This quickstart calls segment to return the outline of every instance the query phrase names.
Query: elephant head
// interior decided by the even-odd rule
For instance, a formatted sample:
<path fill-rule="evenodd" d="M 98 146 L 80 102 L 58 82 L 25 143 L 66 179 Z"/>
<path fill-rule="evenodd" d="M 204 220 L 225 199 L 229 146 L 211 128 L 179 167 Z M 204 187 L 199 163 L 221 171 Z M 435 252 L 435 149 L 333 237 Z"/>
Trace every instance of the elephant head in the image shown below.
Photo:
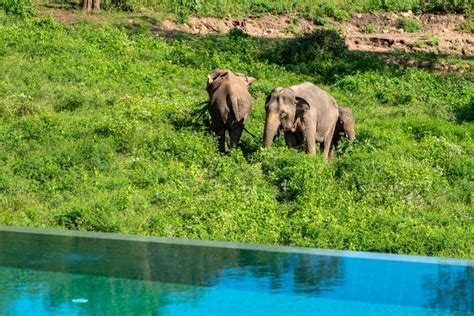
<path fill-rule="evenodd" d="M 244 74 L 240 73 L 235 73 L 227 69 L 214 69 L 209 73 L 207 81 L 206 89 L 210 96 L 218 88 L 222 81 L 226 79 L 235 80 L 244 84 L 247 86 L 251 85 L 256 78 L 248 76 Z"/>
<path fill-rule="evenodd" d="M 269 148 L 272 144 L 274 137 L 278 131 L 287 132 L 292 132 L 304 129 L 304 123 L 302 119 L 305 113 L 309 108 L 309 104 L 302 98 L 296 96 L 294 91 L 288 88 L 276 87 L 272 91 L 267 97 L 265 106 L 266 110 L 266 116 L 264 134 L 264 147 Z"/>
<path fill-rule="evenodd" d="M 356 137 L 354 125 L 355 125 L 355 119 L 352 111 L 350 108 L 344 107 L 339 106 L 339 117 L 336 125 L 336 129 L 335 133 L 338 137 L 342 137 L 343 136 L 347 138 L 351 141 L 353 141 Z"/>

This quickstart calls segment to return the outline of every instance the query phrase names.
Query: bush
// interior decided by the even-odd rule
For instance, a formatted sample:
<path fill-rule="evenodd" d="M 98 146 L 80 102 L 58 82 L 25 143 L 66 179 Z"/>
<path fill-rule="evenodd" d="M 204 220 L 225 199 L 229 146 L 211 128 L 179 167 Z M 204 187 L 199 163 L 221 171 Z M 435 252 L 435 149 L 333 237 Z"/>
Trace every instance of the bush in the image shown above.
<path fill-rule="evenodd" d="M 364 9 L 370 11 L 380 11 L 403 12 L 411 10 L 417 13 L 437 12 L 442 13 L 460 13 L 468 15 L 472 10 L 472 1 L 468 0 L 432 0 L 428 1 L 422 0 L 369 0 L 364 2 Z"/>
<path fill-rule="evenodd" d="M 405 31 L 410 33 L 414 33 L 420 31 L 422 28 L 422 24 L 416 20 L 415 19 L 405 18 L 399 18 L 398 20 L 398 24 L 400 28 L 401 28 Z"/>
<path fill-rule="evenodd" d="M 378 28 L 376 24 L 372 23 L 369 23 L 365 26 L 364 31 L 365 33 L 369 34 L 377 32 Z"/>
<path fill-rule="evenodd" d="M 305 34 L 297 38 L 282 41 L 280 45 L 273 47 L 271 50 L 265 51 L 263 57 L 274 63 L 288 66 L 295 71 L 310 74 L 317 74 L 325 76 L 330 74 L 335 61 L 347 54 L 348 50 L 344 38 L 335 31 L 329 30 L 317 30 L 312 33 Z"/>
<path fill-rule="evenodd" d="M 27 17 L 32 15 L 33 13 L 32 2 L 31 0 L 0 0 L 0 6 L 4 9 L 7 14 L 9 14 L 21 17 Z"/>
<path fill-rule="evenodd" d="M 462 32 L 469 33 L 474 33 L 474 15 L 471 15 L 461 24 L 457 27 L 458 30 Z"/>

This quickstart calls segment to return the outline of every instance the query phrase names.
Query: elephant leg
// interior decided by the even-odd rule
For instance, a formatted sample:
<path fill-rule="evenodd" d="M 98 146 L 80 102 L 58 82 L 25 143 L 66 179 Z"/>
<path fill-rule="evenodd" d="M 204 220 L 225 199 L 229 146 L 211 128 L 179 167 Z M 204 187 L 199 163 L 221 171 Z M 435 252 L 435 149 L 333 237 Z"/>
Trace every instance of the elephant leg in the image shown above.
<path fill-rule="evenodd" d="M 100 0 L 94 0 L 93 3 L 93 8 L 95 12 L 99 12 L 100 10 Z"/>
<path fill-rule="evenodd" d="M 303 149 L 301 150 L 306 150 L 305 143 L 306 145 L 305 137 L 304 133 L 301 131 L 299 131 L 295 133 L 296 140 L 297 144 L 297 147 Z"/>
<path fill-rule="evenodd" d="M 333 159 L 334 155 L 334 150 L 333 146 L 329 146 L 331 147 L 329 151 L 328 156 L 329 159 Z"/>
<path fill-rule="evenodd" d="M 233 148 L 239 145 L 243 130 L 244 127 L 242 122 L 236 122 L 232 124 L 229 130 L 230 142 L 230 148 Z"/>
<path fill-rule="evenodd" d="M 284 135 L 285 135 L 285 139 L 286 145 L 290 148 L 294 148 L 298 146 L 298 141 L 296 135 L 292 132 L 285 132 Z"/>
<path fill-rule="evenodd" d="M 316 144 L 316 130 L 315 126 L 312 125 L 307 127 L 305 131 L 305 139 L 306 151 L 309 153 L 314 155 L 316 152 L 315 148 Z"/>
<path fill-rule="evenodd" d="M 332 127 L 328 130 L 328 132 L 325 136 L 323 141 L 324 143 L 324 148 L 323 155 L 327 158 L 332 158 L 333 155 L 332 150 L 332 140 L 334 135 L 335 127 L 336 123 L 334 123 Z"/>
<path fill-rule="evenodd" d="M 331 159 L 333 159 L 334 155 L 334 152 L 340 143 L 340 140 L 335 140 L 335 142 L 333 138 L 333 141 L 331 143 L 331 147 L 330 149 L 328 158 Z"/>
<path fill-rule="evenodd" d="M 219 149 L 221 152 L 225 152 L 228 150 L 226 141 L 225 136 L 225 129 L 221 129 L 217 131 L 216 132 L 217 137 L 218 135 Z"/>
<path fill-rule="evenodd" d="M 89 12 L 93 11 L 92 10 L 92 0 L 84 0 L 84 11 Z"/>

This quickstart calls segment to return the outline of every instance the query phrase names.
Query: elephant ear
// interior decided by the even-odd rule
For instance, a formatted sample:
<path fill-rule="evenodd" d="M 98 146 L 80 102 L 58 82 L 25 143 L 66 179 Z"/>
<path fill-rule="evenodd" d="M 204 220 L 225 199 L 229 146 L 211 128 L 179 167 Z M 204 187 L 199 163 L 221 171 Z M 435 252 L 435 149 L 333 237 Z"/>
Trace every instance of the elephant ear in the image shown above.
<path fill-rule="evenodd" d="M 271 93 L 267 95 L 265 102 L 265 108 L 267 108 L 271 99 L 272 95 L 272 93 Z"/>
<path fill-rule="evenodd" d="M 238 77 L 248 86 L 252 84 L 252 82 L 256 80 L 256 78 L 249 76 L 246 75 L 241 73 L 236 73 L 234 74 Z"/>
<path fill-rule="evenodd" d="M 245 79 L 244 80 L 247 86 L 251 85 L 253 82 L 254 80 L 255 82 L 256 78 L 249 76 L 245 76 Z"/>
<path fill-rule="evenodd" d="M 228 70 L 224 70 L 216 69 L 212 71 L 208 76 L 207 82 L 207 86 L 208 86 L 214 82 L 217 78 L 221 77 L 223 78 L 228 75 Z"/>
<path fill-rule="evenodd" d="M 355 119 L 352 110 L 349 108 L 343 107 L 339 107 L 339 113 L 338 124 L 337 128 L 341 136 L 345 136 L 351 140 L 355 139 L 355 133 L 354 129 Z"/>
<path fill-rule="evenodd" d="M 340 124 L 344 125 L 344 123 L 347 123 L 351 121 L 355 121 L 354 116 L 351 109 L 349 108 L 339 106 L 339 117 L 338 119 Z"/>
<path fill-rule="evenodd" d="M 304 116 L 306 112 L 310 110 L 310 106 L 309 104 L 304 98 L 296 96 L 295 98 L 296 100 L 296 117 L 302 117 Z"/>

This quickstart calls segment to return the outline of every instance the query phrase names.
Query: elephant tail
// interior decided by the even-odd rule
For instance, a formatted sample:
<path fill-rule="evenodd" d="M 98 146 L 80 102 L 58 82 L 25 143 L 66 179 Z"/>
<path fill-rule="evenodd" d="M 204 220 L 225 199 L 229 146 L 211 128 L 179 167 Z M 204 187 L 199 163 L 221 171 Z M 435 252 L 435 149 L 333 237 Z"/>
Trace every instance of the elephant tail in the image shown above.
<path fill-rule="evenodd" d="M 239 110 L 239 101 L 238 97 L 234 95 L 230 95 L 228 101 L 230 103 L 230 107 L 232 111 L 234 114 L 235 120 L 238 122 L 240 122 L 242 118 L 240 117 Z"/>

